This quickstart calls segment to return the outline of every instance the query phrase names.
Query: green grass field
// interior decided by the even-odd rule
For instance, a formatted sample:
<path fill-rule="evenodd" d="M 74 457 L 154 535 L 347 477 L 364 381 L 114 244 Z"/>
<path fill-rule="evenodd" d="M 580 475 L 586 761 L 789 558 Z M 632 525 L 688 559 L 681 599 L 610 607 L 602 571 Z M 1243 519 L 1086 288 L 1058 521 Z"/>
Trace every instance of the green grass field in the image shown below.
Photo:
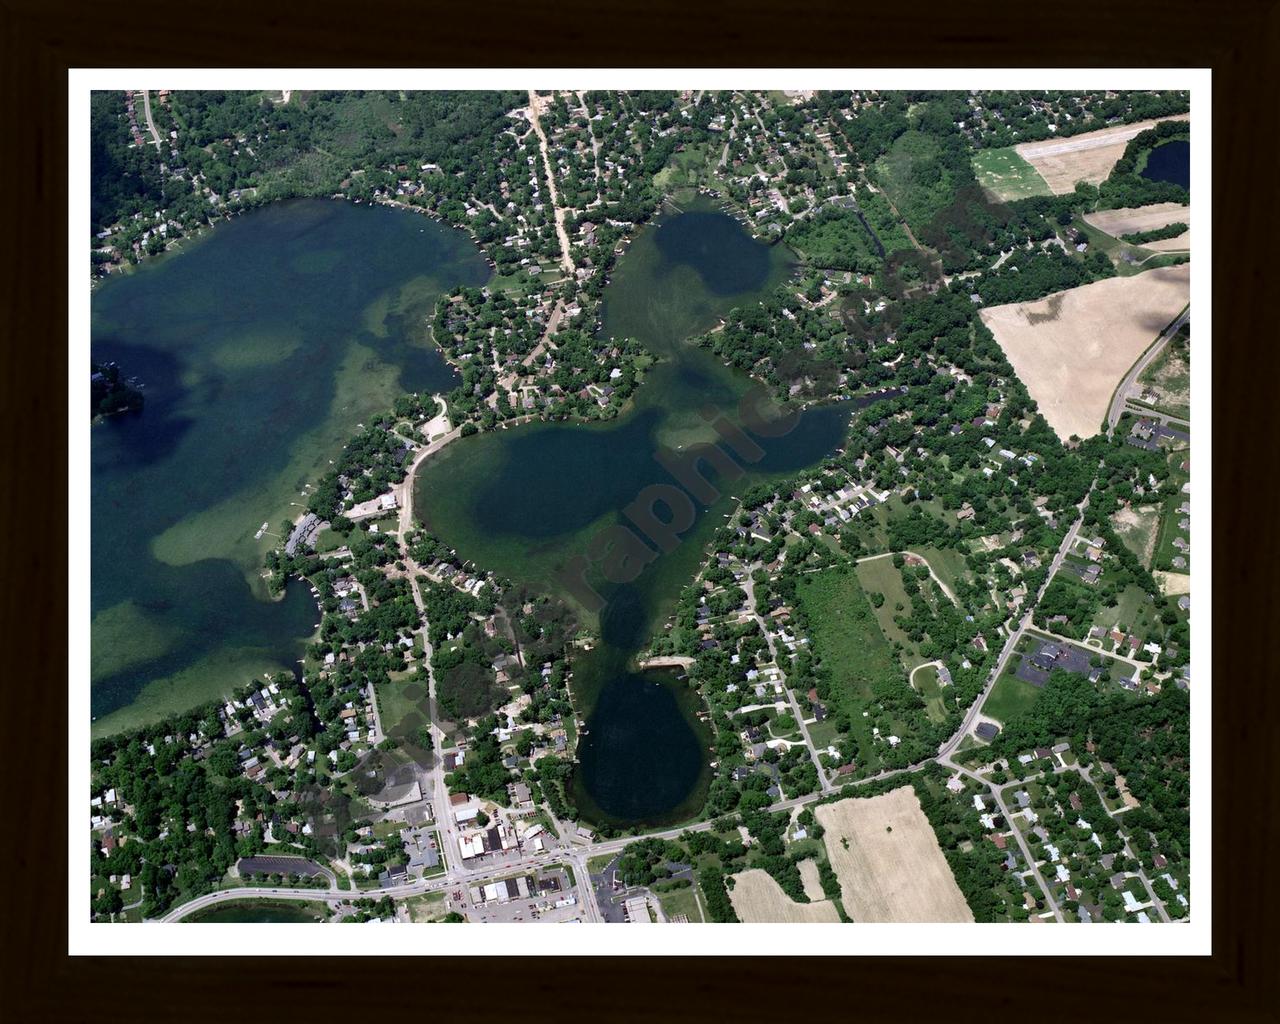
<path fill-rule="evenodd" d="M 955 594 L 959 579 L 968 577 L 969 573 L 964 552 L 953 548 L 943 549 L 924 547 L 917 547 L 916 552 L 926 559 L 934 574 Z"/>
<path fill-rule="evenodd" d="M 1005 724 L 1018 714 L 1029 709 L 1034 703 L 1039 691 L 1036 687 L 1010 674 L 1005 674 L 996 683 L 982 709 L 983 714 Z"/>
<path fill-rule="evenodd" d="M 704 921 L 693 886 L 658 894 L 659 902 L 665 915 L 669 920 L 679 915 L 685 915 L 690 923 L 699 923 Z"/>
<path fill-rule="evenodd" d="M 865 592 L 869 595 L 873 593 L 883 594 L 886 600 L 879 608 L 871 607 L 884 637 L 892 644 L 899 643 L 904 648 L 901 657 L 904 669 L 908 671 L 923 660 L 916 646 L 894 620 L 895 615 L 911 613 L 911 602 L 904 588 L 900 572 L 893 564 L 892 556 L 859 563 L 856 572 Z"/>
<path fill-rule="evenodd" d="M 447 912 L 444 907 L 445 893 L 438 892 L 410 898 L 405 903 L 412 923 L 427 923 L 441 920 Z"/>
<path fill-rule="evenodd" d="M 726 139 L 713 139 L 708 142 L 693 145 L 673 154 L 663 168 L 654 178 L 654 185 L 665 191 L 715 184 L 715 173 Z"/>
<path fill-rule="evenodd" d="M 1034 167 L 1019 155 L 1013 147 L 980 150 L 973 155 L 972 163 L 975 174 L 980 184 L 999 199 L 1005 201 L 1052 194 L 1050 188 Z"/>
<path fill-rule="evenodd" d="M 863 760 L 872 771 L 879 766 L 880 760 L 871 730 L 872 719 L 862 715 L 862 708 L 869 703 L 874 684 L 887 678 L 902 677 L 902 668 L 881 630 L 856 573 L 840 567 L 804 577 L 799 589 L 799 598 L 809 619 L 815 652 L 830 672 L 833 685 L 830 714 L 844 709 L 849 713 L 852 735 L 858 745 L 860 764 Z"/>
<path fill-rule="evenodd" d="M 838 687 L 851 703 L 864 701 L 870 697 L 873 683 L 886 675 L 900 675 L 901 671 L 861 586 L 857 573 L 835 569 L 806 576 L 799 587 L 799 593 L 810 622 L 815 649 L 831 672 Z"/>

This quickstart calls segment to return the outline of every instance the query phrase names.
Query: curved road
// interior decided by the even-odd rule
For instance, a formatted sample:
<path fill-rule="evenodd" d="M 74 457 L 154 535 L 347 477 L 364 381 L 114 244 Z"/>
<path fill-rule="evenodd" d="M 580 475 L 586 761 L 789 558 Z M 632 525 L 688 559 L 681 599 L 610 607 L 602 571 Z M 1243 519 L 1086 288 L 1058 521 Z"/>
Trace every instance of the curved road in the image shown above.
<path fill-rule="evenodd" d="M 1132 366 L 1113 394 L 1107 418 L 1108 431 L 1113 430 L 1124 413 L 1128 392 L 1140 375 L 1163 350 L 1168 341 L 1173 338 L 1190 317 L 1191 311 L 1189 304 L 1173 323 L 1166 328 Z"/>

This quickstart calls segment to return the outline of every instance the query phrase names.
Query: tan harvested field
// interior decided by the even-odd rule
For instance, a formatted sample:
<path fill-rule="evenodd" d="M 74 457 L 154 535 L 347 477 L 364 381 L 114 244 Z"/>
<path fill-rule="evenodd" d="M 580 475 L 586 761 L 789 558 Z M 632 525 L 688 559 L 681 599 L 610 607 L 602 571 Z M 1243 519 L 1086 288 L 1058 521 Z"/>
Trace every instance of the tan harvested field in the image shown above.
<path fill-rule="evenodd" d="M 1132 276 L 1107 279 L 1033 301 L 986 308 L 980 314 L 1051 427 L 1065 440 L 1074 434 L 1083 439 L 1098 433 L 1115 389 L 1146 348 L 1190 301 L 1190 262 L 1178 266 L 1158 268 Z"/>
<path fill-rule="evenodd" d="M 1035 168 L 1056 195 L 1072 192 L 1079 181 L 1096 184 L 1106 179 L 1115 163 L 1123 153 L 1128 142 L 1141 132 L 1154 126 L 1159 121 L 1149 120 L 1126 125 L 1120 125 L 1066 138 L 1019 144 L 1015 148 L 1016 152 Z M 1189 120 L 1188 114 L 1157 119 L 1161 121 Z"/>
<path fill-rule="evenodd" d="M 803 884 L 805 894 L 813 901 L 824 900 L 826 897 L 821 885 L 817 862 L 811 859 L 806 859 L 797 865 Z"/>
<path fill-rule="evenodd" d="M 954 878 L 912 787 L 904 786 L 874 798 L 850 798 L 817 807 L 814 815 L 825 830 L 823 838 L 832 867 L 840 880 L 843 906 L 852 921 L 873 923 L 956 922 L 970 923 L 975 920 Z"/>
<path fill-rule="evenodd" d="M 826 899 L 804 905 L 791 900 L 769 874 L 761 869 L 753 868 L 734 875 L 734 885 L 729 894 L 734 909 L 741 921 L 748 923 L 839 923 L 839 916 L 834 904 Z"/>
<path fill-rule="evenodd" d="M 1172 596 L 1191 593 L 1191 576 L 1187 574 L 1175 573 L 1164 571 L 1154 571 L 1153 575 L 1164 594 Z"/>
<path fill-rule="evenodd" d="M 1161 203 L 1144 207 L 1097 211 L 1084 215 L 1084 220 L 1092 226 L 1114 237 L 1157 229 L 1172 223 L 1180 222 L 1188 225 L 1189 230 L 1175 237 L 1141 244 L 1143 248 L 1158 251 L 1190 250 L 1191 246 L 1191 207 L 1175 203 Z"/>

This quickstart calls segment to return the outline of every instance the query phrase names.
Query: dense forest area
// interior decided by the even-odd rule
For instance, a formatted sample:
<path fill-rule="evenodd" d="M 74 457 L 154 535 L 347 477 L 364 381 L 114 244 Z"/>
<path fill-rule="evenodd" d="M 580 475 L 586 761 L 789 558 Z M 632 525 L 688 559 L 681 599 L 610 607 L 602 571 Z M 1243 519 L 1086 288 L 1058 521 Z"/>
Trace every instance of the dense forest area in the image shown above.
<path fill-rule="evenodd" d="M 257 190 L 240 198 L 248 206 L 290 197 L 333 195 L 357 171 L 359 180 L 348 181 L 354 197 L 395 180 L 379 168 L 433 164 L 443 217 L 454 221 L 462 216 L 462 200 L 478 191 L 496 192 L 500 161 L 515 153 L 516 139 L 502 133 L 509 124 L 506 114 L 524 94 L 474 91 L 295 92 L 289 104 L 276 103 L 265 93 L 234 91 L 185 91 L 171 93 L 167 107 L 153 101 L 153 117 L 179 134 L 174 148 L 161 150 L 149 144 L 131 147 L 124 105 L 118 92 L 97 92 L 92 96 L 91 209 L 95 233 L 140 215 L 148 224 L 161 209 L 188 229 L 200 226 L 211 209 L 210 196 Z"/>

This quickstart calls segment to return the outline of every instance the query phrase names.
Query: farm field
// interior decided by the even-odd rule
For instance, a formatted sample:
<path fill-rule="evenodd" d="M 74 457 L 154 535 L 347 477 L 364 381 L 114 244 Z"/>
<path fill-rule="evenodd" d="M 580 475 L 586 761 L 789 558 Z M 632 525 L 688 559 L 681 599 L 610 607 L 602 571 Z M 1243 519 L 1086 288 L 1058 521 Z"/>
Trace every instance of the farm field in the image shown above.
<path fill-rule="evenodd" d="M 805 894 L 813 901 L 820 901 L 825 899 L 825 894 L 822 890 L 817 862 L 811 858 L 802 861 L 797 865 L 803 884 Z"/>
<path fill-rule="evenodd" d="M 1099 432 L 1117 385 L 1140 355 L 1190 301 L 1190 263 L 1161 268 L 1130 276 L 1099 281 L 1031 302 L 988 307 L 980 313 L 1050 426 L 1064 441 L 1074 435 L 1084 439 Z"/>
<path fill-rule="evenodd" d="M 972 162 L 975 174 L 980 184 L 998 199 L 1004 201 L 1016 200 L 1034 196 L 1052 194 L 1048 185 L 1032 165 L 1020 156 L 1012 146 L 1002 148 L 980 150 L 973 155 Z"/>
<path fill-rule="evenodd" d="M 1097 185 L 1106 178 L 1132 138 L 1156 124 L 1156 119 L 1121 125 L 1062 139 L 1053 139 L 1016 145 L 1014 150 L 1039 173 L 1053 193 L 1060 195 L 1072 192 L 1078 180 Z M 1189 120 L 1189 115 L 1184 114 L 1157 119 L 1161 121 Z"/>
<path fill-rule="evenodd" d="M 1092 226 L 1114 237 L 1153 230 L 1174 223 L 1192 224 L 1190 207 L 1175 203 L 1160 203 L 1145 207 L 1095 211 L 1084 215 L 1084 220 Z M 1189 230 L 1173 238 L 1141 243 L 1142 248 L 1157 251 L 1189 250 L 1191 234 Z"/>
<path fill-rule="evenodd" d="M 752 868 L 733 876 L 734 884 L 729 897 L 740 920 L 747 923 L 838 923 L 839 916 L 834 903 L 825 899 L 807 904 L 798 903 L 790 899 L 771 876 L 762 869 Z"/>
<path fill-rule="evenodd" d="M 843 906 L 853 922 L 974 922 L 974 917 L 957 885 L 913 788 L 907 785 L 870 799 L 851 798 L 819 806 L 814 814 L 825 830 L 824 839 L 831 865 L 840 880 Z"/>

